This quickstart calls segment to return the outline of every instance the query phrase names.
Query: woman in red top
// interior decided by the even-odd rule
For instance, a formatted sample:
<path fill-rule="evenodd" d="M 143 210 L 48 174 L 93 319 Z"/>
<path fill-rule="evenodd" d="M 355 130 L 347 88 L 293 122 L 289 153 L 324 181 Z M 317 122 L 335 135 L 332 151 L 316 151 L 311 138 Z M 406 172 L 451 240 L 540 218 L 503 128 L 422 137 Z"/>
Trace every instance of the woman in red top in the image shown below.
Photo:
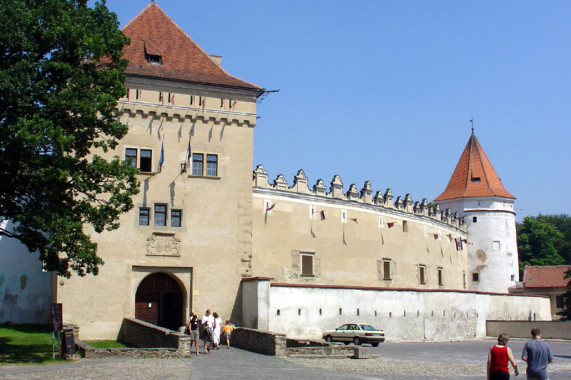
<path fill-rule="evenodd" d="M 508 363 L 509 361 L 514 369 L 514 373 L 516 376 L 519 374 L 515 360 L 513 355 L 511 349 L 506 346 L 509 339 L 505 333 L 499 335 L 497 345 L 492 346 L 488 355 L 487 368 L 487 375 L 489 380 L 509 380 L 510 378 Z"/>

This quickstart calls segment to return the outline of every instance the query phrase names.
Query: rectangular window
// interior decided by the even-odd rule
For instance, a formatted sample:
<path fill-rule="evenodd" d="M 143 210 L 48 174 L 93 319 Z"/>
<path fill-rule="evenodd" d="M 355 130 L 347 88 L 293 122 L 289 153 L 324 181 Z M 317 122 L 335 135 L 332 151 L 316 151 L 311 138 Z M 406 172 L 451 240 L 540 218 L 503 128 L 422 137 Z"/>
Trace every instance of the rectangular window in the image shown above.
<path fill-rule="evenodd" d="M 443 268 L 439 267 L 437 272 L 438 278 L 438 284 L 439 286 L 443 286 Z"/>
<path fill-rule="evenodd" d="M 207 154 L 207 160 L 206 175 L 216 177 L 218 174 L 218 156 L 214 154 Z"/>
<path fill-rule="evenodd" d="M 158 101 L 162 103 L 164 100 L 164 96 L 162 92 L 159 92 L 159 96 Z"/>
<path fill-rule="evenodd" d="M 139 100 L 142 96 L 142 90 L 137 89 L 136 92 L 136 100 Z"/>
<path fill-rule="evenodd" d="M 150 209 L 148 208 L 140 208 L 139 211 L 139 225 L 148 226 L 150 222 Z"/>
<path fill-rule="evenodd" d="M 344 223 L 348 222 L 347 221 L 347 210 L 341 210 L 341 221 Z"/>
<path fill-rule="evenodd" d="M 203 174 L 204 154 L 194 153 L 192 159 L 193 159 L 192 166 L 192 175 L 195 175 L 202 176 Z"/>
<path fill-rule="evenodd" d="M 500 241 L 493 241 L 492 246 L 493 251 L 499 251 L 500 249 Z"/>
<path fill-rule="evenodd" d="M 473 273 L 472 274 L 472 282 L 479 282 L 479 273 L 475 272 Z"/>
<path fill-rule="evenodd" d="M 137 166 L 137 149 L 131 148 L 126 148 L 125 153 L 125 159 L 129 165 L 136 168 Z"/>
<path fill-rule="evenodd" d="M 391 280 L 391 260 L 387 259 L 384 259 L 383 262 L 383 280 Z"/>
<path fill-rule="evenodd" d="M 419 283 L 422 284 L 426 284 L 426 266 L 424 265 L 419 265 Z"/>
<path fill-rule="evenodd" d="M 154 209 L 154 225 L 157 226 L 166 226 L 167 206 L 168 205 L 162 204 L 155 204 Z"/>
<path fill-rule="evenodd" d="M 467 279 L 466 274 L 467 273 L 463 272 L 463 288 L 466 289 L 467 287 Z"/>
<path fill-rule="evenodd" d="M 171 227 L 181 227 L 182 217 L 182 210 L 177 210 L 173 209 L 172 211 L 171 209 Z"/>
<path fill-rule="evenodd" d="M 477 218 L 475 215 L 472 219 L 473 223 L 477 223 Z"/>
<path fill-rule="evenodd" d="M 190 105 L 193 105 L 194 103 L 194 96 L 192 95 L 190 95 Z"/>
<path fill-rule="evenodd" d="M 314 274 L 314 265 L 313 267 L 314 261 L 314 255 L 312 254 L 301 254 L 301 276 L 313 276 Z"/>
<path fill-rule="evenodd" d="M 408 232 L 408 223 L 407 221 L 403 221 L 403 232 Z"/>
<path fill-rule="evenodd" d="M 151 172 L 152 170 L 152 150 L 148 149 L 141 149 L 140 152 L 140 163 L 139 167 L 141 172 Z"/>

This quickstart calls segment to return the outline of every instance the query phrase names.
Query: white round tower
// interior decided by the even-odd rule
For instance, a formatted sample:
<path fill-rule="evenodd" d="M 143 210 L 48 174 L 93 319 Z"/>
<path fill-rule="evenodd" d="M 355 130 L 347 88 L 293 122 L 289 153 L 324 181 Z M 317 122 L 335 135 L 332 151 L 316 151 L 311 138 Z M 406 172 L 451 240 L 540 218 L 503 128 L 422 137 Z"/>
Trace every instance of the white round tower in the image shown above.
<path fill-rule="evenodd" d="M 507 293 L 509 288 L 514 287 L 519 278 L 518 257 L 514 205 L 515 197 L 506 190 L 473 132 L 463 152 L 445 191 L 434 200 L 443 209 L 449 209 L 464 218 L 468 234 L 467 245 L 468 255 L 466 273 L 467 289 L 488 292 Z"/>

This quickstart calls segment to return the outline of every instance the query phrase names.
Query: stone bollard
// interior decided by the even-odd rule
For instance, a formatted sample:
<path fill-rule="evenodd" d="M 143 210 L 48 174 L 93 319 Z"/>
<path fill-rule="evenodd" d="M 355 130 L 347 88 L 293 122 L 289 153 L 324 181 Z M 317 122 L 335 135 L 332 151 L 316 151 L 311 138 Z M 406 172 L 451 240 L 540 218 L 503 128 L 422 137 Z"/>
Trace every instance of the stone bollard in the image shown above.
<path fill-rule="evenodd" d="M 353 358 L 356 359 L 369 359 L 370 357 L 369 351 L 367 348 L 360 346 L 355 346 L 354 349 L 354 354 Z"/>

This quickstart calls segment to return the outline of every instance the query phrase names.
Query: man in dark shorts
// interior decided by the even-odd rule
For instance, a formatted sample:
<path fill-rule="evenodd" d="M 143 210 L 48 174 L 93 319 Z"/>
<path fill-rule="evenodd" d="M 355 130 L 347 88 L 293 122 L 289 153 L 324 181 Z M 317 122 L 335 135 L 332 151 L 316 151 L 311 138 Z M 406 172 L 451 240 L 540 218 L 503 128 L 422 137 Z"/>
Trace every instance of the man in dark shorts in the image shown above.
<path fill-rule="evenodd" d="M 553 355 L 550 347 L 548 344 L 541 340 L 541 330 L 538 328 L 532 328 L 531 333 L 533 340 L 527 342 L 524 346 L 521 358 L 523 361 L 527 362 L 527 380 L 548 380 L 547 365 L 553 361 Z"/>

